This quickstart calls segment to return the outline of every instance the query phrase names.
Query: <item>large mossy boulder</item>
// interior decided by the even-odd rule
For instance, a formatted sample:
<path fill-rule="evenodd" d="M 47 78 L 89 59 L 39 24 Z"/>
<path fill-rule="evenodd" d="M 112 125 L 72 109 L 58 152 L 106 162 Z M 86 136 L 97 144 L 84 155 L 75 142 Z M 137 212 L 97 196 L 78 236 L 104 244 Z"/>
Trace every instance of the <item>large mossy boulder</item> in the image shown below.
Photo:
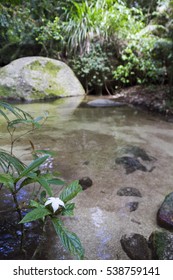
<path fill-rule="evenodd" d="M 76 77 L 71 69 L 64 63 L 60 61 L 48 58 L 42 57 L 25 57 L 16 60 L 5 66 L 0 69 L 0 97 L 6 99 L 10 98 L 20 100 L 36 100 L 45 99 L 83 95 L 85 94 L 84 90 L 78 79 Z"/>

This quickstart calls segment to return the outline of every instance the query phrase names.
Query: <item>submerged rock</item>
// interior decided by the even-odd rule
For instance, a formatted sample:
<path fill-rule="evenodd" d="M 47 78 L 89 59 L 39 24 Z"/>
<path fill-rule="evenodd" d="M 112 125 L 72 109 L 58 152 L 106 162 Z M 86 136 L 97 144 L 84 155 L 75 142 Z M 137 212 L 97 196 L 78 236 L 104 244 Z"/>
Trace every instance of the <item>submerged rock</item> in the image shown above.
<path fill-rule="evenodd" d="M 83 190 L 85 190 L 90 187 L 91 187 L 93 183 L 91 179 L 88 177 L 84 177 L 79 180 L 79 184 L 80 184 Z"/>
<path fill-rule="evenodd" d="M 129 210 L 131 212 L 136 211 L 138 207 L 139 203 L 140 202 L 133 201 L 135 202 L 129 202 L 125 204 L 127 205 L 125 205 Z"/>
<path fill-rule="evenodd" d="M 147 161 L 151 161 L 153 158 L 148 155 L 145 150 L 139 147 L 135 146 L 130 146 L 130 145 L 128 146 L 123 148 L 122 150 L 124 154 L 130 154 L 137 158 L 140 157 L 142 160 Z"/>
<path fill-rule="evenodd" d="M 150 235 L 149 240 L 149 245 L 152 251 L 152 257 L 153 259 L 164 260 L 173 260 L 173 234 L 169 232 L 163 232 L 155 231 Z"/>
<path fill-rule="evenodd" d="M 133 233 L 129 235 L 123 235 L 121 238 L 120 242 L 123 249 L 126 253 L 130 259 L 135 260 L 150 260 L 151 258 L 151 254 L 150 249 L 149 249 L 147 240 L 142 235 L 134 233 Z"/>
<path fill-rule="evenodd" d="M 146 167 L 140 163 L 141 162 L 137 159 L 132 157 L 125 156 L 123 157 L 117 158 L 116 161 L 117 164 L 122 164 L 124 167 L 126 171 L 126 174 L 128 174 L 132 173 L 137 170 L 142 170 L 140 171 L 146 172 L 148 171 Z"/>
<path fill-rule="evenodd" d="M 7 98 L 19 99 L 24 100 L 34 100 L 47 99 L 61 97 L 75 96 L 80 95 L 84 95 L 85 93 L 83 88 L 71 69 L 64 63 L 57 60 L 44 57 L 36 57 L 25 57 L 15 60 L 9 64 L 5 66 L 0 69 L 0 97 Z"/>
<path fill-rule="evenodd" d="M 122 196 L 131 196 L 142 197 L 141 193 L 140 192 L 137 188 L 129 187 L 125 187 L 123 188 L 122 188 L 117 191 L 117 195 Z"/>
<path fill-rule="evenodd" d="M 172 192 L 166 196 L 164 200 L 157 213 L 157 222 L 159 226 L 170 229 L 173 229 L 173 192 Z"/>
<path fill-rule="evenodd" d="M 128 146 L 120 149 L 118 152 L 119 157 L 117 157 L 115 161 L 117 165 L 118 164 L 122 164 L 124 167 L 126 171 L 126 174 L 128 174 L 132 173 L 137 170 L 140 170 L 144 172 L 149 172 L 153 171 L 154 168 L 153 163 L 156 159 L 152 157 L 149 156 L 142 148 L 135 146 Z"/>
<path fill-rule="evenodd" d="M 112 101 L 113 100 L 103 99 L 98 99 L 90 101 L 86 104 L 93 107 L 118 107 L 126 105 L 125 103 Z"/>

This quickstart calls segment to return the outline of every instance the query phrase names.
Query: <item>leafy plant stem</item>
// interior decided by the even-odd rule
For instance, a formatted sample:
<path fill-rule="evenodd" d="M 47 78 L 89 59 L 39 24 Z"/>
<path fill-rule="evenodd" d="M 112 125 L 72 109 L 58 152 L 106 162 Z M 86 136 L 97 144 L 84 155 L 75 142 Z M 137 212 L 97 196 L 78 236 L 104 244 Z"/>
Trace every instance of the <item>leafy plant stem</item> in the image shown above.
<path fill-rule="evenodd" d="M 19 221 L 23 220 L 22 219 L 22 214 L 19 203 L 17 197 L 16 190 L 14 191 L 12 193 L 13 199 L 15 204 L 16 210 L 17 214 L 18 212 Z M 22 253 L 23 249 L 24 233 L 24 224 L 20 224 L 21 233 L 20 244 L 20 250 Z M 15 188 L 16 189 L 16 185 Z"/>

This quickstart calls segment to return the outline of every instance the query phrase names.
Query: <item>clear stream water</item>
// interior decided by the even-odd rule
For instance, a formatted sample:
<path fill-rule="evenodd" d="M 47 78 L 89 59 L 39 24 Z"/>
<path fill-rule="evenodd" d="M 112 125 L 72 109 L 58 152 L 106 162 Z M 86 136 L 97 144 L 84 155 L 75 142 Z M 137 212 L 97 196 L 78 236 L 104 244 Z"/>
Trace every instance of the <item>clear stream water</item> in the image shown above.
<path fill-rule="evenodd" d="M 17 142 L 14 151 L 24 161 L 29 163 L 31 159 L 29 139 L 33 142 L 36 149 L 50 149 L 58 153 L 48 164 L 50 169 L 59 171 L 62 178 L 68 182 L 88 176 L 94 181 L 92 186 L 78 195 L 75 199 L 76 207 L 74 217 L 64 218 L 64 224 L 79 236 L 85 249 L 85 259 L 129 259 L 120 246 L 120 239 L 122 235 L 134 232 L 139 233 L 148 238 L 152 231 L 158 228 L 156 221 L 156 213 L 165 196 L 173 190 L 173 124 L 166 122 L 159 117 L 128 106 L 122 107 L 95 108 L 80 106 L 81 98 L 76 97 L 45 103 L 19 104 L 19 107 L 35 116 L 43 115 L 45 111 L 49 111 L 49 118 L 41 129 Z M 127 175 L 122 165 L 116 165 L 115 160 L 120 150 L 127 145 L 137 146 L 145 150 L 148 154 L 156 159 L 154 164 L 155 168 L 152 172 L 143 172 L 139 170 Z M 61 245 L 51 227 L 48 231 L 48 240 L 44 246 L 45 254 L 47 259 L 67 259 L 71 258 Z M 142 197 L 132 197 L 118 196 L 117 191 L 123 187 L 135 187 L 140 190 Z M 0 123 L 0 148 L 9 149 L 9 137 L 1 118 Z M 8 198 L 5 194 L 0 196 L 1 210 L 9 204 Z M 138 210 L 130 212 L 127 206 L 129 202 L 139 202 Z M 57 186 L 55 192 L 57 196 L 60 190 Z M 27 197 L 27 190 L 23 195 L 22 199 Z"/>

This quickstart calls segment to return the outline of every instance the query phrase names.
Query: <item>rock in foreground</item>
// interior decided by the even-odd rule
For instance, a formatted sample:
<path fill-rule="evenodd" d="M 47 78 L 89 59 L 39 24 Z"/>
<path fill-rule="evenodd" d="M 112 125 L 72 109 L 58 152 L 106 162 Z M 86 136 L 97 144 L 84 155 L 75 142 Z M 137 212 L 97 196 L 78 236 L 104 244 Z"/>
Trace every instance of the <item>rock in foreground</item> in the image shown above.
<path fill-rule="evenodd" d="M 42 57 L 25 57 L 16 60 L 5 66 L 0 69 L 0 97 L 5 98 L 10 98 L 20 100 L 34 100 L 47 99 L 61 97 L 75 96 L 80 95 L 84 95 L 85 93 L 83 88 L 71 69 L 64 63 L 60 61 L 53 59 Z"/>
<path fill-rule="evenodd" d="M 80 184 L 83 190 L 85 190 L 90 187 L 91 187 L 93 183 L 91 179 L 88 177 L 84 177 L 79 180 L 79 184 Z"/>
<path fill-rule="evenodd" d="M 151 259 L 151 254 L 150 249 L 149 249 L 147 240 L 141 235 L 136 233 L 133 233 L 129 235 L 124 235 L 122 236 L 120 241 L 123 249 L 126 253 L 130 259 L 135 260 L 147 260 Z"/>
<path fill-rule="evenodd" d="M 159 226 L 169 229 L 173 229 L 173 192 L 172 192 L 166 196 L 161 206 L 158 211 L 157 216 L 157 221 Z"/>
<path fill-rule="evenodd" d="M 149 239 L 149 243 L 152 250 L 152 257 L 153 259 L 166 260 L 173 260 L 173 234 L 169 232 L 163 232 L 155 231 L 150 235 Z"/>

